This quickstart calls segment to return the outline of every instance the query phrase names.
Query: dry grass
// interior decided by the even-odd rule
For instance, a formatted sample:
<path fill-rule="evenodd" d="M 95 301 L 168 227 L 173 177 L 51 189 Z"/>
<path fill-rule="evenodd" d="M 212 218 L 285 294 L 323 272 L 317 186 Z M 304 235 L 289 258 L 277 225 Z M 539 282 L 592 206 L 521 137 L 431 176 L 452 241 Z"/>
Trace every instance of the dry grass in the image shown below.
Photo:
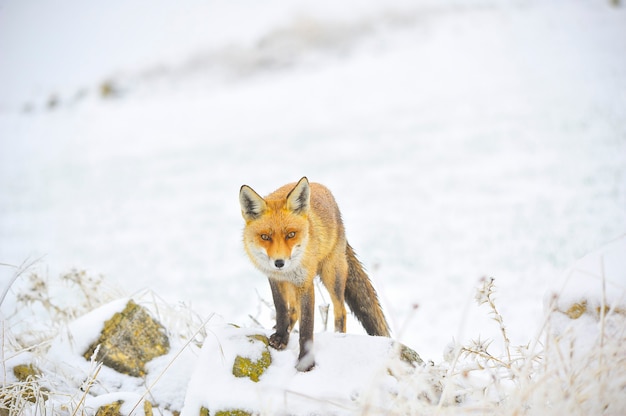
<path fill-rule="evenodd" d="M 502 357 L 490 353 L 491 340 L 476 339 L 468 345 L 452 345 L 446 355 L 447 362 L 422 368 L 409 376 L 411 397 L 398 397 L 397 414 L 451 415 L 466 414 L 521 415 L 626 415 L 626 316 L 616 309 L 609 309 L 594 326 L 598 328 L 597 336 L 581 323 L 567 317 L 553 307 L 548 308 L 540 337 L 532 344 L 512 347 L 508 338 L 504 320 L 493 299 L 494 279 L 483 279 L 475 295 L 478 305 L 488 305 L 490 315 L 499 327 L 505 350 Z"/>

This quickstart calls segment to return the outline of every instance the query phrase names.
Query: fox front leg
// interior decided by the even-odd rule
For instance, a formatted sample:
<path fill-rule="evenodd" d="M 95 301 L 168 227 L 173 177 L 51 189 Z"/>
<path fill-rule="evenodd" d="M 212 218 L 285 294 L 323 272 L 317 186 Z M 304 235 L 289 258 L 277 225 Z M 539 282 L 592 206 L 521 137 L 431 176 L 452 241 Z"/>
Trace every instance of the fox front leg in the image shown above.
<path fill-rule="evenodd" d="M 297 370 L 303 372 L 309 371 L 314 368 L 315 364 L 313 349 L 314 315 L 315 309 L 314 288 L 312 283 L 301 288 L 298 288 L 298 296 L 300 300 L 300 324 L 299 329 L 300 335 L 299 342 L 300 350 L 298 360 L 296 367 Z"/>
<path fill-rule="evenodd" d="M 269 281 L 275 307 L 276 317 L 276 332 L 270 336 L 269 343 L 272 347 L 278 350 L 282 350 L 286 348 L 289 340 L 289 333 L 291 329 L 289 307 L 286 296 L 286 287 L 284 282 L 278 282 L 270 278 Z"/>

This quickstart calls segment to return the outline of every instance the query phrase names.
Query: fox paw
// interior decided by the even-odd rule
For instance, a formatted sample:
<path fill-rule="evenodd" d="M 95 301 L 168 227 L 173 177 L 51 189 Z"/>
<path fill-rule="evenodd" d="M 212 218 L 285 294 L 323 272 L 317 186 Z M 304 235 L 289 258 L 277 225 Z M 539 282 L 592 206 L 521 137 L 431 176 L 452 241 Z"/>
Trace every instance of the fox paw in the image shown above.
<path fill-rule="evenodd" d="M 273 333 L 269 338 L 269 343 L 274 349 L 279 350 L 284 350 L 286 347 L 288 343 L 289 338 L 289 334 L 282 335 L 278 333 Z"/>
<path fill-rule="evenodd" d="M 296 365 L 296 369 L 300 372 L 307 372 L 312 370 L 315 366 L 315 361 L 312 355 L 308 354 L 303 357 L 299 358 L 299 359 Z"/>

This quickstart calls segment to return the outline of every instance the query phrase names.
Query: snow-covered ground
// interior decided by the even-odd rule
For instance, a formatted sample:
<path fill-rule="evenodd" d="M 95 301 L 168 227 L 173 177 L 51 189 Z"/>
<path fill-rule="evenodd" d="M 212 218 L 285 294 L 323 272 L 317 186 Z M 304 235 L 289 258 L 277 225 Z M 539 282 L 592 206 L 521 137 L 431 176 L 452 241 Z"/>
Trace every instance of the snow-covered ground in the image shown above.
<path fill-rule="evenodd" d="M 513 344 L 527 344 L 540 328 L 545 290 L 558 285 L 563 270 L 581 256 L 626 233 L 626 7 L 612 7 L 609 1 L 343 1 L 254 1 L 110 2 L 98 3 L 67 0 L 60 2 L 0 1 L 0 262 L 15 265 L 43 255 L 38 267 L 53 278 L 75 266 L 102 275 L 129 294 L 148 287 L 172 303 L 185 302 L 205 316 L 215 312 L 240 325 L 253 325 L 250 314 L 270 327 L 269 311 L 259 297 L 270 300 L 268 284 L 243 255 L 238 190 L 244 182 L 263 194 L 304 175 L 331 188 L 342 210 L 349 240 L 368 269 L 396 336 L 428 359 L 439 361 L 448 342 L 499 336 L 487 310 L 474 305 L 474 289 L 483 275 L 496 277 L 498 304 Z M 13 268 L 0 267 L 3 285 L 13 273 Z M 349 322 L 348 332 L 361 333 L 357 323 Z M 13 307 L 9 299 L 2 307 L 5 313 Z"/>

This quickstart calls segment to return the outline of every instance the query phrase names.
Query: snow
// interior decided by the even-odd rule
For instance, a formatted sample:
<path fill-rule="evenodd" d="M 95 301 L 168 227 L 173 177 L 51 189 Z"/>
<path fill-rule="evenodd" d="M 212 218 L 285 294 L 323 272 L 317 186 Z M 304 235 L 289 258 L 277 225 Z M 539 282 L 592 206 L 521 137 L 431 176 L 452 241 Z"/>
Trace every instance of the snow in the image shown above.
<path fill-rule="evenodd" d="M 593 348 L 602 334 L 609 334 L 615 338 L 624 333 L 623 315 L 626 308 L 626 238 L 622 237 L 581 258 L 565 271 L 560 283 L 547 292 L 544 301 L 544 309 L 548 311 L 553 309 L 561 312 L 567 312 L 575 308 L 579 308 L 573 319 L 564 313 L 556 313 L 551 316 L 549 322 L 553 334 L 564 339 L 570 339 L 571 344 L 576 346 L 575 355 L 580 356 Z"/>
<path fill-rule="evenodd" d="M 566 270 L 562 284 L 548 292 L 548 296 L 554 295 L 558 296 L 556 307 L 563 310 L 568 306 L 583 299 L 589 299 L 611 307 L 616 307 L 626 304 L 626 250 L 626 238 L 620 238 L 583 257 Z M 593 309 L 600 308 L 602 304 L 598 303 L 589 305 Z"/>
<path fill-rule="evenodd" d="M 198 361 L 197 369 L 191 379 L 182 415 L 196 415 L 202 406 L 211 409 L 231 409 L 235 402 L 239 409 L 261 410 L 267 414 L 309 414 L 322 412 L 330 414 L 349 414 L 346 410 L 355 412 L 366 403 L 384 410 L 388 403 L 375 403 L 372 394 L 382 385 L 389 389 L 397 388 L 397 380 L 388 373 L 388 366 L 395 348 L 388 338 L 372 338 L 362 335 L 323 333 L 315 338 L 316 369 L 307 373 L 299 373 L 294 366 L 298 355 L 297 337 L 293 337 L 285 351 L 271 350 L 272 364 L 257 383 L 245 377 L 237 379 L 232 377 L 232 364 L 236 354 L 256 360 L 260 351 L 245 351 L 247 345 L 259 346 L 263 343 L 246 343 L 245 334 L 236 328 L 216 328 L 204 345 Z M 207 389 L 208 385 L 216 387 Z"/>
<path fill-rule="evenodd" d="M 503 351 L 498 331 L 485 308 L 474 306 L 474 291 L 483 275 L 496 277 L 496 300 L 514 345 L 525 345 L 536 337 L 544 319 L 543 298 L 554 289 L 565 303 L 587 290 L 597 302 L 602 287 L 582 275 L 601 273 L 580 262 L 565 286 L 560 277 L 578 258 L 626 235 L 626 8 L 603 1 L 457 1 L 317 2 L 185 1 L 174 4 L 112 1 L 102 5 L 66 0 L 59 2 L 0 2 L 0 263 L 14 265 L 42 257 L 38 271 L 54 277 L 76 266 L 101 275 L 129 295 L 152 289 L 172 305 L 183 301 L 205 318 L 215 313 L 244 327 L 273 326 L 267 280 L 254 269 L 242 250 L 238 189 L 245 182 L 263 195 L 304 175 L 331 188 L 341 208 L 349 240 L 371 275 L 396 338 L 419 352 L 423 359 L 439 362 L 452 339 L 461 344 L 477 337 L 495 339 L 493 347 Z M 607 280 L 605 300 L 622 302 L 623 274 Z M 98 91 L 107 81 L 116 88 L 114 96 L 104 100 Z M 606 277 L 623 270 L 623 264 L 604 264 Z M 16 308 L 9 295 L 1 307 L 5 317 Z M 2 290 L 14 269 L 0 266 Z M 348 333 L 363 334 L 358 322 L 349 320 Z M 181 380 L 185 365 L 166 373 Z M 318 314 L 315 332 L 324 331 Z"/>

